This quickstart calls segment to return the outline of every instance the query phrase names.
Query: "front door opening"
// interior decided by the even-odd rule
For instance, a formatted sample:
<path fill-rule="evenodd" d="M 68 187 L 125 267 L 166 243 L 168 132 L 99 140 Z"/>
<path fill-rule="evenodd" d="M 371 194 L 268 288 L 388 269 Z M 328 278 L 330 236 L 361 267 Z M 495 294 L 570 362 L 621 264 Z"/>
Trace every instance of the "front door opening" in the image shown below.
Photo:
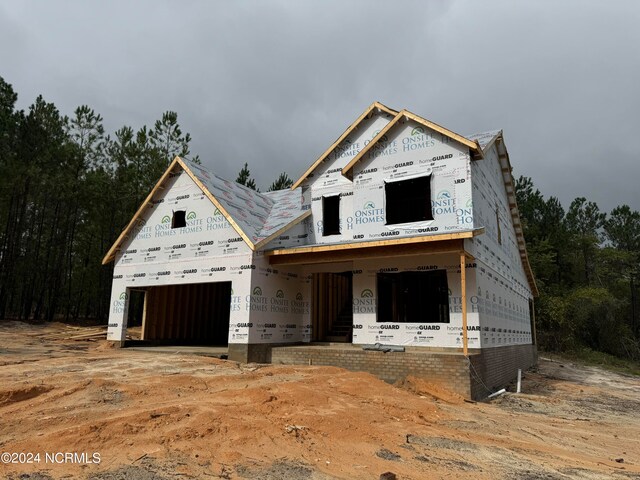
<path fill-rule="evenodd" d="M 160 286 L 150 287 L 146 291 L 143 327 L 143 340 L 155 343 L 178 345 L 228 346 L 228 342 L 231 296 L 231 282 L 216 282 L 197 284 Z"/>
<path fill-rule="evenodd" d="M 351 271 L 338 273 L 317 273 L 313 275 L 313 298 L 312 313 L 313 341 L 334 342 L 351 342 L 352 338 L 353 319 L 352 292 L 353 276 Z"/>

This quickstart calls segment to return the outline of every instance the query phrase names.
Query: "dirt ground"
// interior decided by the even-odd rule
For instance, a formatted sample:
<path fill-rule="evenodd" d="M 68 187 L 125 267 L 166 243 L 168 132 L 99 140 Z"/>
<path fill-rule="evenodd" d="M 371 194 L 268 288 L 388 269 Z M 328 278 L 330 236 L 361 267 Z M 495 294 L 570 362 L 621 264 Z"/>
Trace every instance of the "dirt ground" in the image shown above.
<path fill-rule="evenodd" d="M 541 360 L 538 371 L 525 374 L 522 394 L 508 393 L 489 403 L 468 403 L 456 395 L 414 378 L 393 387 L 366 373 L 355 373 L 332 367 L 249 365 L 193 355 L 116 349 L 104 340 L 59 338 L 65 325 L 34 326 L 10 321 L 0 324 L 0 452 L 40 454 L 39 460 L 28 463 L 0 463 L 0 478 L 16 479 L 85 478 L 97 480 L 199 478 L 246 479 L 377 479 L 385 472 L 394 472 L 398 479 L 640 479 L 640 379 L 588 367 Z M 66 458 L 57 452 L 77 454 Z"/>

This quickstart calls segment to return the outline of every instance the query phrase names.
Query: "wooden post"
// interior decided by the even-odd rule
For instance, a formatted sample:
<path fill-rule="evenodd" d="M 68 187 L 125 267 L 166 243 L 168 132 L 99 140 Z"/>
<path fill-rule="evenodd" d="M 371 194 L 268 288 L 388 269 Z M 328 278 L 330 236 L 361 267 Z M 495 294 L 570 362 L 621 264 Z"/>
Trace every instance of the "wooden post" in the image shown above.
<path fill-rule="evenodd" d="M 145 340 L 147 336 L 146 334 L 147 320 L 147 316 L 148 294 L 148 290 L 144 292 L 143 309 L 142 321 L 141 334 L 141 340 Z"/>
<path fill-rule="evenodd" d="M 460 254 L 461 285 L 462 318 L 463 346 L 463 353 L 466 357 L 468 354 L 467 323 L 467 309 L 466 286 L 466 274 L 465 270 L 466 264 L 466 256 L 463 250 Z"/>

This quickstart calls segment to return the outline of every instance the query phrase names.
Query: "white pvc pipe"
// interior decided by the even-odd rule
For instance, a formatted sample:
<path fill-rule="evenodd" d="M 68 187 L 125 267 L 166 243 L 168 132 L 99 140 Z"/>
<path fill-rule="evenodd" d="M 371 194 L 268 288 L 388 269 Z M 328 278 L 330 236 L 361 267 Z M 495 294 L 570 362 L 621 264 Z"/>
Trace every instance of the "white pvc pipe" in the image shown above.
<path fill-rule="evenodd" d="M 518 369 L 517 380 L 517 393 L 521 393 L 521 373 L 522 373 L 521 369 Z"/>
<path fill-rule="evenodd" d="M 506 388 L 505 390 L 504 388 L 488 396 L 487 398 L 493 398 L 506 392 Z"/>

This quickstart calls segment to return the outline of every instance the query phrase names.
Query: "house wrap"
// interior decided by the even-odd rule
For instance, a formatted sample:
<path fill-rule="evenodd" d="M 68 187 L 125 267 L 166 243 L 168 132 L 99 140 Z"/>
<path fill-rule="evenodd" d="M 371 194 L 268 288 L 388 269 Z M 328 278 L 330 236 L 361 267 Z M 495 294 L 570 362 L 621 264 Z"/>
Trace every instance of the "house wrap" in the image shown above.
<path fill-rule="evenodd" d="M 412 352 L 443 352 L 478 355 L 501 352 L 527 366 L 535 362 L 535 333 L 532 306 L 537 290 L 528 260 L 516 202 L 510 162 L 501 129 L 464 137 L 408 111 L 397 111 L 374 102 L 305 172 L 289 190 L 261 193 L 221 178 L 207 168 L 176 157 L 102 261 L 115 262 L 107 340 L 122 342 L 126 339 L 129 298 L 133 291 L 144 291 L 143 339 L 152 342 L 228 345 L 229 358 L 241 361 L 269 361 L 272 347 L 331 344 L 401 346 Z"/>

